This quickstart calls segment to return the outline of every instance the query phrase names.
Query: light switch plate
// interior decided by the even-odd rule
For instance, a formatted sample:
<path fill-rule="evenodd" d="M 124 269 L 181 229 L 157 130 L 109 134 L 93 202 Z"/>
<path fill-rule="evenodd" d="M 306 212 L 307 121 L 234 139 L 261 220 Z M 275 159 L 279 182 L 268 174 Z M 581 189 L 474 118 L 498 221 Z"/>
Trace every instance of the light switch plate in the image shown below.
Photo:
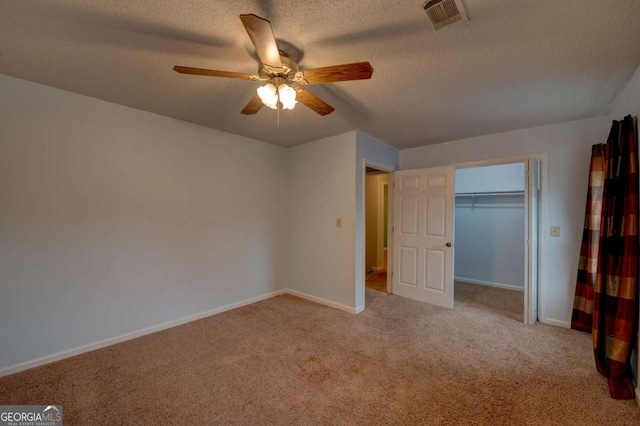
<path fill-rule="evenodd" d="M 551 226 L 550 231 L 550 236 L 555 237 L 559 237 L 560 235 L 560 227 L 558 226 Z"/>

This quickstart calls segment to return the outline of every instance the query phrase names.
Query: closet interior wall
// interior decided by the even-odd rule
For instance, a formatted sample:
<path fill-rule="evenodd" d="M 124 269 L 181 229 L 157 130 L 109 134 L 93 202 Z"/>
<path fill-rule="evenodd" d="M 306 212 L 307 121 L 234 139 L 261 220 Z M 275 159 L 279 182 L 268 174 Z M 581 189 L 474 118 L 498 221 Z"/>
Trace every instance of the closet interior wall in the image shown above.
<path fill-rule="evenodd" d="M 525 173 L 524 162 L 492 166 L 457 169 L 455 177 L 455 259 L 454 264 L 456 281 L 466 282 L 520 290 L 524 290 L 525 196 Z"/>

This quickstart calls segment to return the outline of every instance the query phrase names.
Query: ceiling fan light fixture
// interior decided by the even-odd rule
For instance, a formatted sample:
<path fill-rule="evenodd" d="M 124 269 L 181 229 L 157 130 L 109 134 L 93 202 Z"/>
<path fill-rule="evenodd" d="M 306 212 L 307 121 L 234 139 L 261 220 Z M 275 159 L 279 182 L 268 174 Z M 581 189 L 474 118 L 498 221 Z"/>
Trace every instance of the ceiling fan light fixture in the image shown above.
<path fill-rule="evenodd" d="M 295 60 L 284 51 L 278 49 L 278 43 L 274 36 L 270 21 L 253 14 L 241 14 L 240 18 L 259 59 L 258 74 L 253 74 L 180 66 L 176 65 L 172 68 L 178 73 L 204 76 L 232 78 L 264 83 L 241 111 L 242 115 L 253 115 L 259 112 L 263 105 L 279 111 L 280 107 L 287 110 L 293 109 L 299 100 L 302 105 L 309 108 L 321 116 L 325 116 L 333 112 L 334 108 L 309 91 L 305 90 L 302 86 L 356 80 L 370 79 L 374 71 L 369 62 L 362 62 L 352 63 L 300 70 L 297 63 L 301 56 L 297 55 Z M 463 0 L 428 0 L 427 3 L 432 6 L 438 6 L 441 2 L 457 3 Z"/>
<path fill-rule="evenodd" d="M 276 87 L 270 83 L 263 86 L 258 87 L 257 93 L 261 100 L 264 105 L 272 109 L 277 109 L 278 96 L 276 92 Z"/>
<path fill-rule="evenodd" d="M 297 102 L 296 99 L 296 91 L 291 87 L 285 84 L 281 84 L 278 89 L 279 99 L 282 105 L 284 110 L 290 110 L 294 108 Z"/>

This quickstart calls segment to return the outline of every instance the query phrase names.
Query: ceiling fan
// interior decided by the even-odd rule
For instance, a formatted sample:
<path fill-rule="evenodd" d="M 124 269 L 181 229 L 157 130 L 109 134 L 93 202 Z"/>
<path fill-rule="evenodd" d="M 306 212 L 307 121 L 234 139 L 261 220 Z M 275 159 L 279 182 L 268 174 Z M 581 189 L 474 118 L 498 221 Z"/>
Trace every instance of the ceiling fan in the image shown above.
<path fill-rule="evenodd" d="M 260 61 L 257 74 L 223 71 L 180 66 L 173 66 L 176 72 L 187 74 L 243 79 L 253 81 L 268 82 L 263 86 L 259 87 L 256 94 L 240 113 L 247 115 L 255 114 L 265 105 L 273 109 L 292 109 L 298 101 L 322 116 L 332 113 L 334 108 L 312 93 L 300 86 L 343 81 L 366 79 L 372 78 L 373 69 L 368 61 L 303 70 L 299 69 L 297 63 L 290 59 L 285 52 L 278 49 L 270 21 L 253 14 L 242 14 L 240 18 L 255 48 Z"/>

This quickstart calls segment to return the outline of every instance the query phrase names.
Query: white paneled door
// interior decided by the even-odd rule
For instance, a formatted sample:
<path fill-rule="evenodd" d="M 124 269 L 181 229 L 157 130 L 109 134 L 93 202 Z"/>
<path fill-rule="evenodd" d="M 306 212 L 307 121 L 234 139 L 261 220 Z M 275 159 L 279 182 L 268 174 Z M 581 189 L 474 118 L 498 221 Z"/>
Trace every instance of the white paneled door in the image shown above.
<path fill-rule="evenodd" d="M 454 194 L 454 167 L 439 167 L 438 168 L 420 169 L 394 172 L 393 250 L 393 269 L 392 292 L 397 295 L 445 307 L 453 308 L 454 294 L 453 282 Z"/>

